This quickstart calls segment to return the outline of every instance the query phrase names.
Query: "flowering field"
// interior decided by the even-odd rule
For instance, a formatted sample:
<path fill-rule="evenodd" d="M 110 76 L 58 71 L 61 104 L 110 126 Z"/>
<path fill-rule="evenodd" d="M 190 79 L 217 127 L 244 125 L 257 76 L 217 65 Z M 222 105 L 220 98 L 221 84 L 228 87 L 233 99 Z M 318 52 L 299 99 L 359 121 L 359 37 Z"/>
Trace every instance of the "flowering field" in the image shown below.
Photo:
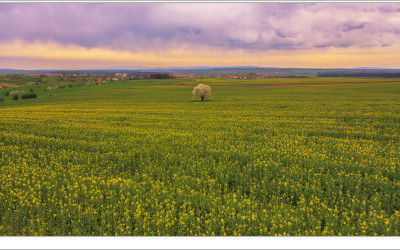
<path fill-rule="evenodd" d="M 57 96 L 0 103 L 0 235 L 304 235 L 400 235 L 400 83 L 357 85 L 344 85 L 236 88 L 214 88 L 212 101 L 192 101 L 191 86 L 138 86 L 122 83 Z"/>

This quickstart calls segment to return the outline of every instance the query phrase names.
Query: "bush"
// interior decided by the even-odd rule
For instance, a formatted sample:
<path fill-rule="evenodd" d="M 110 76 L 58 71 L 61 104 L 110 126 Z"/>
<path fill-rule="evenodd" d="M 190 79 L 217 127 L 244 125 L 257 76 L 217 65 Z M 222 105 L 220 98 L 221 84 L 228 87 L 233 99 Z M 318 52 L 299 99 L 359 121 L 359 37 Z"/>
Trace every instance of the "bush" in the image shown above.
<path fill-rule="evenodd" d="M 28 90 L 32 93 L 34 92 L 34 89 L 33 90 L 32 88 Z"/>
<path fill-rule="evenodd" d="M 72 86 L 72 84 L 69 84 L 70 89 Z"/>
<path fill-rule="evenodd" d="M 19 99 L 19 95 L 13 95 L 13 100 L 18 100 Z"/>
<path fill-rule="evenodd" d="M 5 100 L 2 98 L 0 98 L 0 102 L 3 102 Z"/>
<path fill-rule="evenodd" d="M 10 92 L 10 91 L 6 92 L 5 91 L 5 96 L 9 96 Z"/>
<path fill-rule="evenodd" d="M 9 95 L 16 96 L 14 95 L 19 95 L 20 93 L 20 91 L 17 90 L 9 92 Z"/>
<path fill-rule="evenodd" d="M 53 86 L 49 86 L 43 90 L 48 91 L 60 89 L 64 89 L 65 87 L 65 85 L 57 85 Z M 71 84 L 69 84 L 69 87 L 73 87 L 73 85 Z"/>
<path fill-rule="evenodd" d="M 21 99 L 26 99 L 37 98 L 37 94 L 35 93 L 32 93 L 28 94 L 23 94 L 21 97 Z"/>

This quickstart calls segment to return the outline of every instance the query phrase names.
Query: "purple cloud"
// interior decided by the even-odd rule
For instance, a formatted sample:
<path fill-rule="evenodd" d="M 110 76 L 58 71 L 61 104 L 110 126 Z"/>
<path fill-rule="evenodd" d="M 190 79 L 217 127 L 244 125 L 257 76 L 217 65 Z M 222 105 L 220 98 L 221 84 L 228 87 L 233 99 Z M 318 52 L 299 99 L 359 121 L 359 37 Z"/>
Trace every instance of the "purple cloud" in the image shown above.
<path fill-rule="evenodd" d="M 0 3 L 0 42 L 11 42 L 15 40 L 47 42 L 54 42 L 66 45 L 72 44 L 88 48 L 97 47 L 134 51 L 143 50 L 162 50 L 178 48 L 184 46 L 195 48 L 200 45 L 231 49 L 271 50 L 278 49 L 290 50 L 329 47 L 347 47 L 351 46 L 364 47 L 389 46 L 400 42 L 400 3 L 251 3 L 14 3 Z"/>

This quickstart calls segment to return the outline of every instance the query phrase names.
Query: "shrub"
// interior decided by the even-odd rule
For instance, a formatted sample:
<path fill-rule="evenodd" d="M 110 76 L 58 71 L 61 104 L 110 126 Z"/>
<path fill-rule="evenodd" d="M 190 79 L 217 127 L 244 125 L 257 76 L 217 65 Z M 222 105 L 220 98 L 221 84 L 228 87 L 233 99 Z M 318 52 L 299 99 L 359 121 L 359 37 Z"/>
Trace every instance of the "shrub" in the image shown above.
<path fill-rule="evenodd" d="M 23 94 L 21 97 L 21 99 L 26 99 L 37 98 L 37 94 L 35 93 L 32 93 L 28 94 Z"/>
<path fill-rule="evenodd" d="M 14 91 L 9 92 L 9 96 L 10 95 L 14 96 L 20 94 L 20 91 L 16 90 Z"/>
<path fill-rule="evenodd" d="M 6 92 L 5 91 L 5 96 L 9 96 L 10 95 L 10 91 Z"/>
<path fill-rule="evenodd" d="M 5 100 L 2 98 L 0 98 L 0 102 L 3 102 Z"/>
<path fill-rule="evenodd" d="M 17 94 L 15 95 L 13 95 L 13 100 L 18 100 L 19 99 L 19 95 Z"/>
<path fill-rule="evenodd" d="M 201 84 L 200 84 L 196 86 L 193 91 L 194 98 L 200 98 L 202 102 L 205 99 L 210 99 L 211 97 L 211 87 L 207 85 Z"/>
<path fill-rule="evenodd" d="M 29 89 L 30 92 L 33 93 L 34 89 L 30 88 L 32 89 Z"/>
<path fill-rule="evenodd" d="M 69 84 L 70 89 L 72 86 L 72 84 Z"/>

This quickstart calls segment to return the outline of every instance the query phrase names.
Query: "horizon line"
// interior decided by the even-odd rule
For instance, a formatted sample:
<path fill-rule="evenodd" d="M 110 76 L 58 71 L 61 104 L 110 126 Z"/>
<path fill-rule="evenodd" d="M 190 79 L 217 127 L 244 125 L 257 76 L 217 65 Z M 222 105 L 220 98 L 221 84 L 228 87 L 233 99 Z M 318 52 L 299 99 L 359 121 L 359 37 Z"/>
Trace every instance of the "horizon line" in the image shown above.
<path fill-rule="evenodd" d="M 365 69 L 363 70 L 372 69 L 383 69 L 400 70 L 400 68 L 380 67 L 367 66 L 351 67 L 278 67 L 270 66 L 266 67 L 260 66 L 189 66 L 187 67 L 183 66 L 161 67 L 152 67 L 130 66 L 121 66 L 121 69 L 117 66 L 109 66 L 111 67 L 97 68 L 70 68 L 50 69 L 52 68 L 46 69 L 27 69 L 5 68 L 0 68 L 1 71 L 43 71 L 74 70 L 132 70 L 136 71 L 145 70 L 190 70 L 199 69 L 197 70 L 206 69 L 223 69 L 236 68 L 241 69 L 239 68 L 248 69 L 256 68 L 263 69 L 269 69 L 267 68 L 276 69 Z M 133 67 L 131 68 L 124 68 L 126 67 Z"/>

